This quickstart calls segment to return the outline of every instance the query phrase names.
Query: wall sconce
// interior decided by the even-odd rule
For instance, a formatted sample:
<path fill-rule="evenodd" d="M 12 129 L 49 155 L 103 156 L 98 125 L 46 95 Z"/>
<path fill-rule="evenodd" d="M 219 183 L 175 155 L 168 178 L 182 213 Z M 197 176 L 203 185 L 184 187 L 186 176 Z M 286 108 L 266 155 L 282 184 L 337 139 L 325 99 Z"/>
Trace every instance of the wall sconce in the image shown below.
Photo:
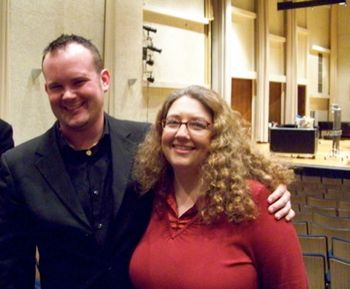
<path fill-rule="evenodd" d="M 31 77 L 33 82 L 38 78 L 42 70 L 39 68 L 35 68 L 31 70 Z"/>

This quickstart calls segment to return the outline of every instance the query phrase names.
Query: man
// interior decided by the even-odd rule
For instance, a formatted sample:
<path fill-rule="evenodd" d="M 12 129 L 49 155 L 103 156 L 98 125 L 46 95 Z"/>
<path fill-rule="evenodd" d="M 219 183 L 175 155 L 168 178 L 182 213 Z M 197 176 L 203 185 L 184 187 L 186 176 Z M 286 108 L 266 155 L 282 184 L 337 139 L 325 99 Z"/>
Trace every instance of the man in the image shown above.
<path fill-rule="evenodd" d="M 35 246 L 40 254 L 39 266 L 42 289 L 124 289 L 131 288 L 128 278 L 128 264 L 131 253 L 142 234 L 147 224 L 152 202 L 151 197 L 138 195 L 129 185 L 130 173 L 134 153 L 138 143 L 142 140 L 149 125 L 135 122 L 116 120 L 103 112 L 103 98 L 110 85 L 110 74 L 103 66 L 99 52 L 91 42 L 79 36 L 73 35 L 62 35 L 48 45 L 43 54 L 42 65 L 45 82 L 45 89 L 48 95 L 50 104 L 57 121 L 46 133 L 17 147 L 3 156 L 0 175 L 0 289 L 19 289 L 34 288 Z M 279 213 L 290 218 L 294 213 L 290 208 L 290 193 L 283 188 L 270 197 L 275 199 L 283 195 L 273 206 L 284 207 Z"/>
<path fill-rule="evenodd" d="M 0 158 L 2 154 L 3 153 L 14 146 L 12 126 L 6 122 L 4 120 L 0 119 Z"/>

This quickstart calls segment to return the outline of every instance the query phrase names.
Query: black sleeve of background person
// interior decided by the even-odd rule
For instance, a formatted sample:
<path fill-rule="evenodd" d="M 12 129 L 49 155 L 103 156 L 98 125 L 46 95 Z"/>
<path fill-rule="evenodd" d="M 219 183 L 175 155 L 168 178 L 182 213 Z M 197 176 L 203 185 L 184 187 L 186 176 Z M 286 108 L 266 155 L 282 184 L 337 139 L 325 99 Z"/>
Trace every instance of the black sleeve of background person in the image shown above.
<path fill-rule="evenodd" d="M 14 147 L 13 135 L 13 131 L 11 125 L 2 120 L 0 120 L 0 157 L 2 153 L 11 148 Z"/>

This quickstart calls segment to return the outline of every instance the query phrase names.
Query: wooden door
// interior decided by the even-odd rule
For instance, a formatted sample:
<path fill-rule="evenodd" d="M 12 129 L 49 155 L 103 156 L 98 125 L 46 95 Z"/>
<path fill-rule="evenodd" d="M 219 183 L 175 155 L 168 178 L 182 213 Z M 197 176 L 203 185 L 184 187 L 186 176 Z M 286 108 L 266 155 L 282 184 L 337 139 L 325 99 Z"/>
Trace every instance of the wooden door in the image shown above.
<path fill-rule="evenodd" d="M 244 79 L 232 78 L 231 89 L 231 99 L 232 109 L 233 109 L 240 112 L 243 118 L 251 123 L 252 121 L 252 103 L 253 83 L 251 79 Z"/>
<path fill-rule="evenodd" d="M 274 122 L 278 124 L 281 124 L 281 107 L 282 83 L 274 82 L 270 82 L 269 85 L 269 122 Z"/>
<path fill-rule="evenodd" d="M 304 85 L 298 85 L 298 112 L 297 110 L 298 115 L 303 116 L 305 116 L 306 96 L 306 86 Z"/>

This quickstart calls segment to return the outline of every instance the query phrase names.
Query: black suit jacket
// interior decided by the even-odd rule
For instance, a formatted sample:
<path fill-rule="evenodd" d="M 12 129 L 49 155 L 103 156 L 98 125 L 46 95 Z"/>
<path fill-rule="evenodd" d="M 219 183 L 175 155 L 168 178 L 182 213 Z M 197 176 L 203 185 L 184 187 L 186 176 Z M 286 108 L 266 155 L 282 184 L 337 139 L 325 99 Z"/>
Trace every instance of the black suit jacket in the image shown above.
<path fill-rule="evenodd" d="M 0 156 L 7 150 L 13 147 L 14 145 L 13 137 L 13 133 L 12 126 L 3 120 L 0 119 Z"/>
<path fill-rule="evenodd" d="M 151 195 L 140 196 L 130 184 L 130 173 L 136 146 L 143 138 L 148 125 L 129 121 L 116 120 L 106 115 L 110 124 L 113 176 L 113 195 L 114 215 L 110 232 L 112 240 L 102 248 L 97 245 L 93 233 L 93 228 L 89 223 L 76 196 L 69 176 L 66 172 L 57 144 L 55 132 L 53 127 L 44 134 L 5 153 L 1 161 L 0 184 L 0 289 L 25 289 L 34 287 L 34 264 L 35 246 L 38 246 L 40 257 L 41 289 L 119 289 L 126 289 L 130 287 L 128 276 L 128 264 L 130 256 L 148 222 L 151 208 Z"/>

